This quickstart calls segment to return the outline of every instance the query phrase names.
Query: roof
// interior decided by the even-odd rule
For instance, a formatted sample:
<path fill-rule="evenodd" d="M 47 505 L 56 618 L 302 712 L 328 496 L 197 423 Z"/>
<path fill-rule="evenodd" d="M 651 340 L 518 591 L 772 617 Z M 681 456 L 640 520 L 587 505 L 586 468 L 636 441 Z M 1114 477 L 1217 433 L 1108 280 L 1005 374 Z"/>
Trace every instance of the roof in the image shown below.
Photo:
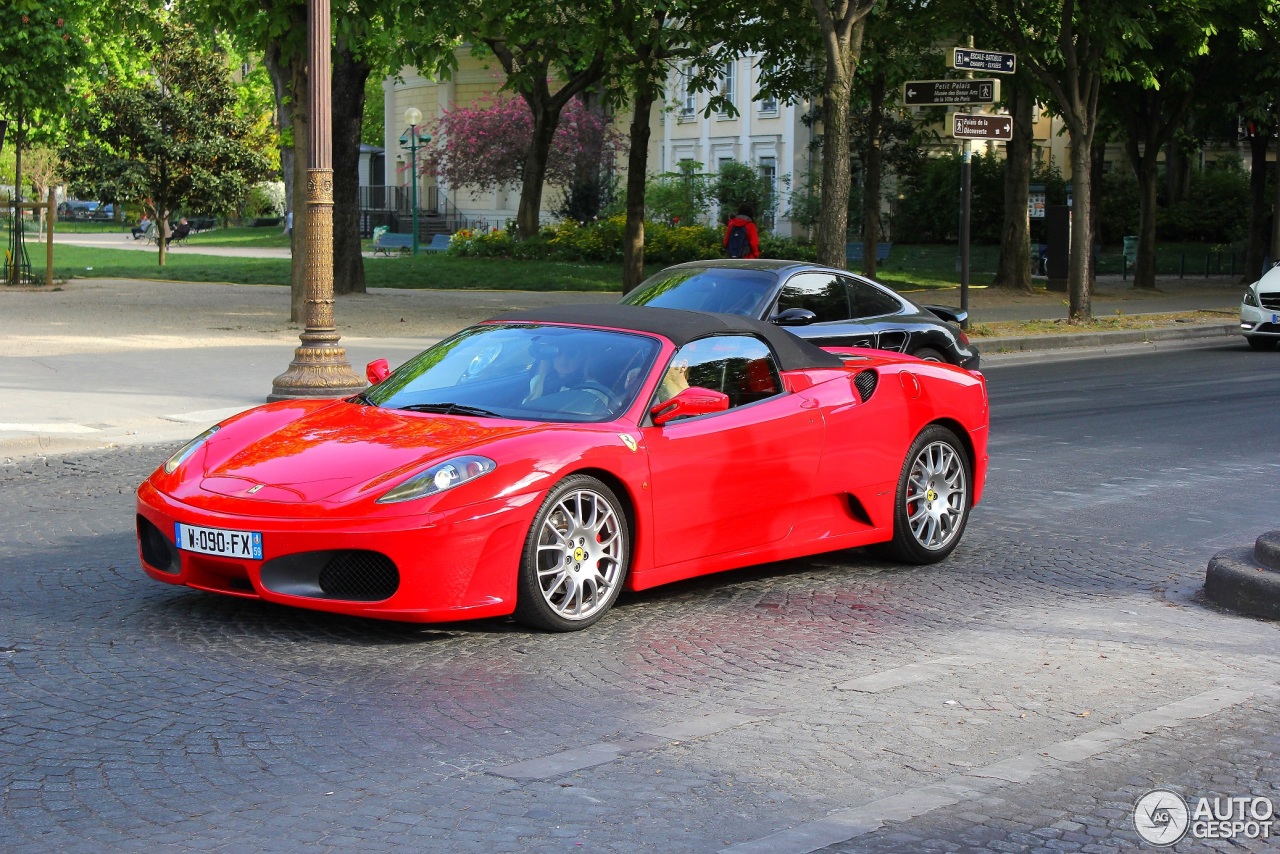
<path fill-rule="evenodd" d="M 749 334 L 765 340 L 776 355 L 781 371 L 844 366 L 840 358 L 772 324 L 739 315 L 717 314 L 653 307 L 616 304 L 573 304 L 561 306 L 522 310 L 501 315 L 493 319 L 502 322 L 539 322 L 594 326 L 638 331 L 663 336 L 679 347 L 695 340 L 715 335 L 734 334 Z"/>

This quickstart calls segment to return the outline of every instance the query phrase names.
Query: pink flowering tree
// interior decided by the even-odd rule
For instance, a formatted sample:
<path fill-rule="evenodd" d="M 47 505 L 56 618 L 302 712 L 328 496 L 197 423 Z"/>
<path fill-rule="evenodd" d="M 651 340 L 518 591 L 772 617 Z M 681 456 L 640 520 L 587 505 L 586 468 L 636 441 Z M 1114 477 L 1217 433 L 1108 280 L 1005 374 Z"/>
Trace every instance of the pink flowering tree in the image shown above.
<path fill-rule="evenodd" d="M 527 105 L 520 99 L 491 94 L 466 107 L 453 105 L 432 129 L 433 141 L 419 161 L 421 173 L 435 176 L 452 188 L 466 188 L 483 192 L 520 184 L 533 138 L 533 120 Z M 625 140 L 602 116 L 590 110 L 577 99 L 571 99 L 563 110 L 553 140 L 547 164 L 546 183 L 568 195 L 581 187 L 599 183 L 602 175 L 624 149 Z"/>

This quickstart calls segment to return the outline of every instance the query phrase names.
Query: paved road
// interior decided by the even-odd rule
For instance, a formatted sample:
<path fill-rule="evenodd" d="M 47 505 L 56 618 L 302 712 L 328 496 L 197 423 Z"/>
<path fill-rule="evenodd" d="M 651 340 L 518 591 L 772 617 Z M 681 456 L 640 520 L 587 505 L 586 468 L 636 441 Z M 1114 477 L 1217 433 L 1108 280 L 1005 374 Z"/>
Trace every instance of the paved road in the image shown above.
<path fill-rule="evenodd" d="M 0 847 L 13 852 L 134 850 L 713 851 L 1119 850 L 1138 847 L 1128 813 L 1137 796 L 1159 784 L 1193 795 L 1269 795 L 1280 804 L 1280 631 L 1276 625 L 1219 613 L 1196 595 L 1210 553 L 1275 525 L 1276 359 L 1235 346 L 1130 359 L 1002 367 L 989 372 L 995 413 L 990 488 L 960 549 L 941 567 L 907 568 L 877 562 L 856 551 L 776 564 L 628 596 L 596 628 L 570 636 L 529 633 L 503 621 L 421 628 L 338 618 L 169 588 L 147 580 L 136 565 L 131 491 L 172 445 L 13 460 L 0 468 L 0 723 Z"/>

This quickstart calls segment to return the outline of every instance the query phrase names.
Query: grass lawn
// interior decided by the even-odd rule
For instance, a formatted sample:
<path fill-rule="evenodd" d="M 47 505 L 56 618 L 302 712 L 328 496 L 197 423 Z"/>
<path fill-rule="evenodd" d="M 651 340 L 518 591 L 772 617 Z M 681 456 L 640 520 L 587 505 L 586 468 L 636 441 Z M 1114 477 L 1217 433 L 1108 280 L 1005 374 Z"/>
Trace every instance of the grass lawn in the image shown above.
<path fill-rule="evenodd" d="M 470 259 L 434 254 L 365 259 L 366 283 L 368 287 L 568 291 L 621 291 L 621 269 L 620 264 L 588 263 L 529 262 L 500 259 Z M 155 253 L 55 245 L 55 276 L 59 278 L 80 277 L 157 279 L 248 284 L 289 285 L 291 261 L 283 258 L 239 258 L 195 254 L 199 245 L 193 240 L 181 250 L 168 255 L 166 267 L 159 267 Z M 43 253 L 31 256 L 35 267 L 43 268 Z"/>

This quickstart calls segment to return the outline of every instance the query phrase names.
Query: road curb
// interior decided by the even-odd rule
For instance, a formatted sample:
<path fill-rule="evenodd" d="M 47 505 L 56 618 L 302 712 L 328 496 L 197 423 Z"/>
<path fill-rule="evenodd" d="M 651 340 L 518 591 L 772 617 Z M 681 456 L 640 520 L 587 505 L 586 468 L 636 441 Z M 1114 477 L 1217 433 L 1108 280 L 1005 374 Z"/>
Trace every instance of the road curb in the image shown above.
<path fill-rule="evenodd" d="M 1134 352 L 1145 348 L 1155 350 L 1229 343 L 1233 337 L 1239 339 L 1239 328 L 1237 323 L 1215 323 L 1211 324 L 1189 324 L 1184 327 L 1075 333 L 972 339 L 980 351 L 982 365 L 1011 363 L 1035 359 L 1077 359 Z"/>
<path fill-rule="evenodd" d="M 1280 562 L 1275 561 L 1280 554 L 1280 530 L 1260 535 L 1253 548 L 1242 547 L 1221 551 L 1211 559 L 1206 572 L 1205 595 L 1216 604 L 1247 615 L 1280 620 Z"/>

